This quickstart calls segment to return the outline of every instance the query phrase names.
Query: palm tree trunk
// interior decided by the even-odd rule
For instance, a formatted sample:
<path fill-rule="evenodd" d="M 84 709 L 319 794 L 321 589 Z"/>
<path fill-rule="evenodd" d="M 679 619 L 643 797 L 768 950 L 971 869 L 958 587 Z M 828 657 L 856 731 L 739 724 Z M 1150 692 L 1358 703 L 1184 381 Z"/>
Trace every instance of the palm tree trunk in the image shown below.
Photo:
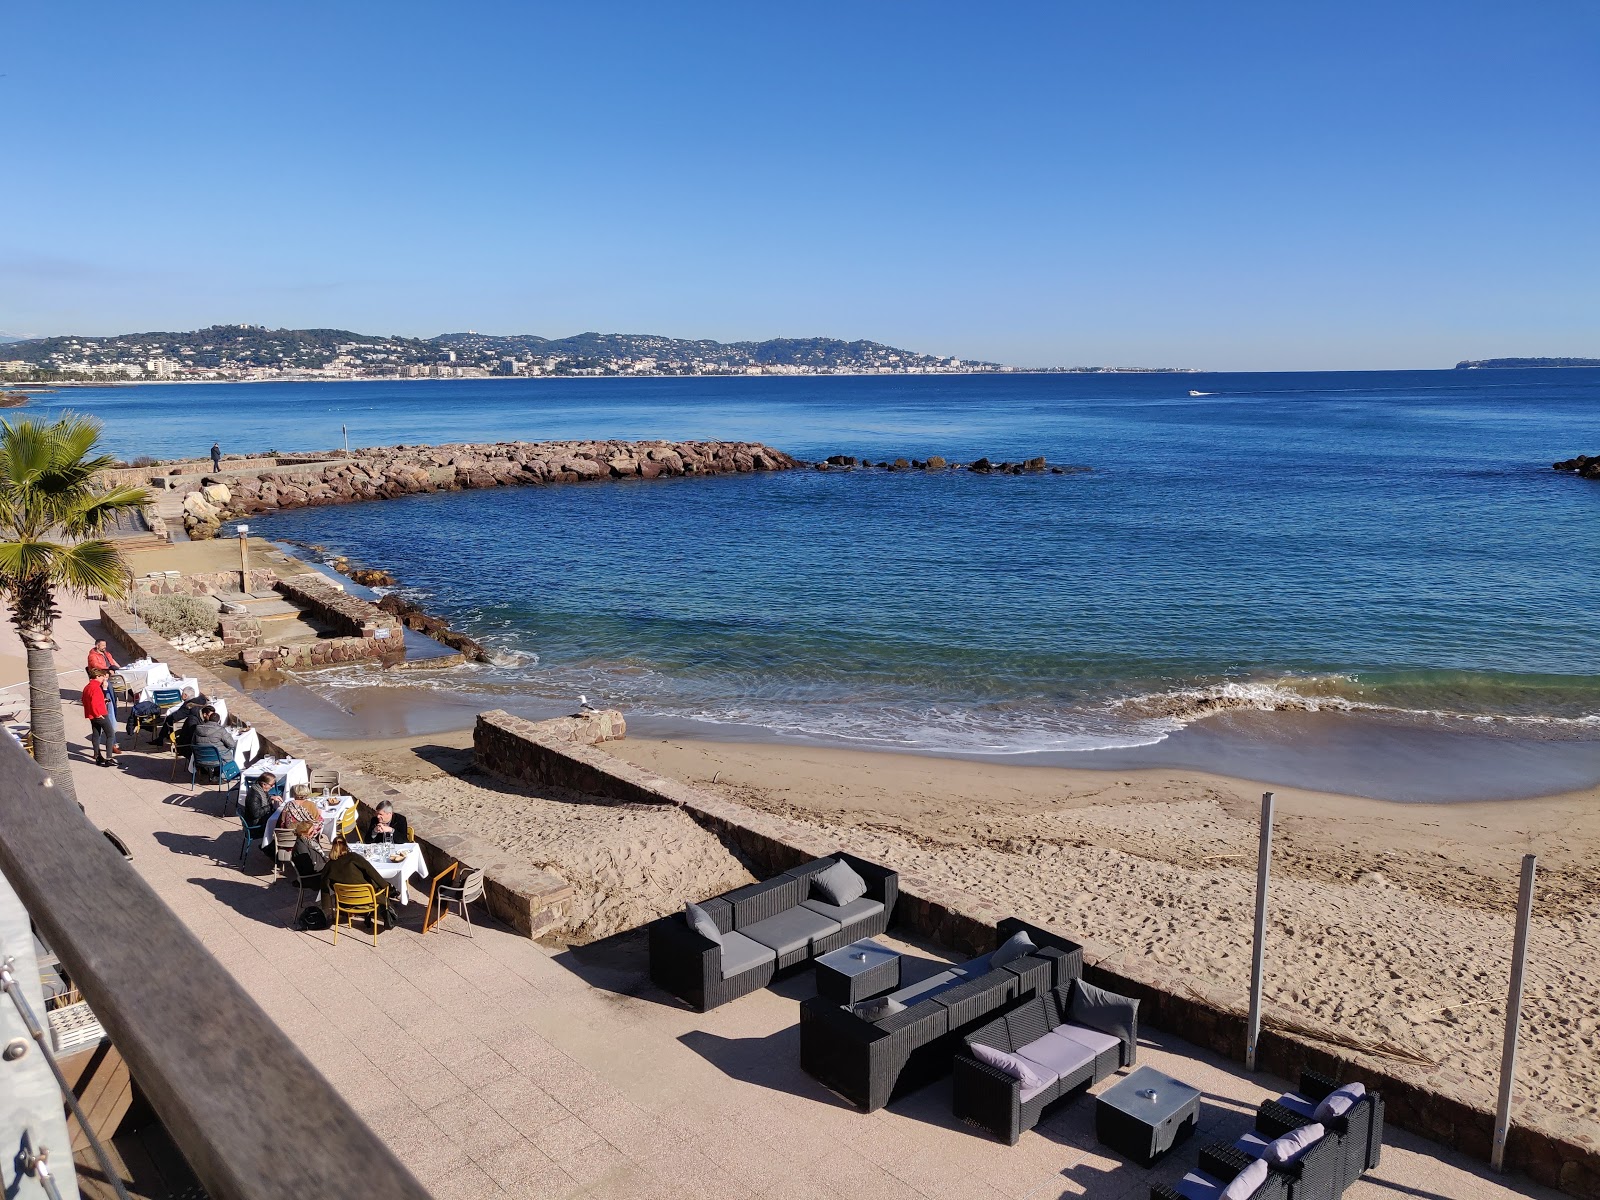
<path fill-rule="evenodd" d="M 53 627 L 54 608 L 52 591 L 46 581 L 30 581 L 14 598 L 14 621 L 26 651 L 30 689 L 30 718 L 34 757 L 54 782 L 55 789 L 75 804 L 77 799 L 67 752 L 65 726 L 54 650 Z"/>

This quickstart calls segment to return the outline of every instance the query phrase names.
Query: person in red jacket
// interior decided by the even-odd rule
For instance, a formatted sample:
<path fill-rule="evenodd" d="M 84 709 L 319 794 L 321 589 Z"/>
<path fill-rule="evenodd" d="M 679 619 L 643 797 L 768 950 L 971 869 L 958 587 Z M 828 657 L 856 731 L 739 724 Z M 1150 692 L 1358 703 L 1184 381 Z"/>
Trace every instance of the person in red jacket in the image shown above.
<path fill-rule="evenodd" d="M 89 653 L 87 659 L 87 667 L 92 670 L 109 672 L 121 666 L 115 659 L 109 649 L 106 640 L 102 639 L 97 641 Z"/>
<path fill-rule="evenodd" d="M 82 693 L 84 712 L 90 723 L 90 741 L 96 764 L 104 766 L 112 766 L 116 745 L 115 728 L 109 716 L 105 689 L 102 681 L 106 673 L 99 670 L 90 670 L 88 681 Z M 102 740 L 105 748 L 102 754 Z"/>

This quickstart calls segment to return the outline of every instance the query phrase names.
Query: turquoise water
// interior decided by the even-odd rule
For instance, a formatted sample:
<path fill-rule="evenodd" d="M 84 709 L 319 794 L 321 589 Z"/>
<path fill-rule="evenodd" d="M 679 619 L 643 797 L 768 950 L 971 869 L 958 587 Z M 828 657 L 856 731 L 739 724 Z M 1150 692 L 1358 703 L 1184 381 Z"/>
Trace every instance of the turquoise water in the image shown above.
<path fill-rule="evenodd" d="M 1600 450 L 1600 370 L 1234 375 L 488 381 L 94 389 L 63 397 L 102 418 L 118 453 L 194 454 L 219 436 L 228 450 L 328 448 L 348 423 L 352 445 L 552 437 L 733 437 L 759 439 L 802 456 L 1047 458 L 1094 468 L 1081 474 L 986 477 L 962 473 L 814 473 L 456 493 L 281 514 L 258 522 L 266 535 L 320 544 L 392 570 L 434 609 L 498 649 L 501 666 L 414 673 L 442 696 L 564 708 L 579 694 L 627 708 L 636 728 L 682 728 L 964 754 L 1064 753 L 1152 746 L 1215 711 L 1332 712 L 1501 739 L 1593 741 L 1600 723 L 1600 486 L 1550 471 L 1551 460 Z M 327 696 L 372 680 L 347 670 L 318 680 Z"/>

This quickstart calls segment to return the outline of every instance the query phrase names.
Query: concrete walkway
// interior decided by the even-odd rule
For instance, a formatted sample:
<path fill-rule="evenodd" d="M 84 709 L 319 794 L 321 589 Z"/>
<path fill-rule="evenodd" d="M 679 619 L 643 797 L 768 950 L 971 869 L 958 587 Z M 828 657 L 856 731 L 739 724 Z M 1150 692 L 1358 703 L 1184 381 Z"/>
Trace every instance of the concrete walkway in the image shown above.
<path fill-rule="evenodd" d="M 1243 1133 L 1258 1102 L 1285 1088 L 1160 1032 L 1142 1039 L 1140 1059 L 1204 1090 L 1201 1135 L 1151 1172 L 1140 1169 L 1096 1145 L 1091 1100 L 1074 1103 L 1009 1148 L 952 1120 L 947 1081 L 869 1116 L 847 1107 L 798 1069 L 797 1002 L 813 990 L 807 973 L 702 1016 L 681 1008 L 646 983 L 643 938 L 637 933 L 559 954 L 493 926 L 469 938 L 455 917 L 440 931 L 420 936 L 420 901 L 376 947 L 363 934 L 299 933 L 287 928 L 295 892 L 273 876 L 258 848 L 238 867 L 241 827 L 222 817 L 219 795 L 168 783 L 170 760 L 135 750 L 111 770 L 87 762 L 82 708 L 64 699 L 80 797 L 93 821 L 125 839 L 137 870 L 271 1015 L 293 1031 L 313 1061 L 440 1200 L 473 1197 L 959 1197 L 966 1200 L 1087 1196 L 1144 1200 L 1154 1179 L 1174 1180 L 1193 1165 L 1200 1141 Z M 1486 1168 L 1408 1134 L 1391 1130 L 1381 1168 L 1346 1194 L 1352 1199 L 1472 1200 L 1557 1193 L 1490 1176 Z M 63 692 L 75 697 L 93 630 L 90 606 L 68 599 L 58 629 Z M 0 655 L 20 652 L 8 625 L 0 635 Z"/>

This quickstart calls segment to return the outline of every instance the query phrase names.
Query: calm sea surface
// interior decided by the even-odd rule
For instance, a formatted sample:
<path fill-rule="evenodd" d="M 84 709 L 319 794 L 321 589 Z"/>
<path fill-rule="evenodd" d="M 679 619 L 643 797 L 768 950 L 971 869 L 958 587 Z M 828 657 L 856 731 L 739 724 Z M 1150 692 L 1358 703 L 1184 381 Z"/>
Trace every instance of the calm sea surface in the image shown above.
<path fill-rule="evenodd" d="M 1502 762 L 1541 742 L 1600 779 L 1600 486 L 1550 471 L 1551 460 L 1600 450 L 1600 370 L 1232 375 L 485 381 L 87 388 L 47 398 L 99 416 L 117 454 L 199 455 L 218 437 L 228 451 L 331 448 L 347 424 L 351 445 L 578 437 L 759 439 L 796 454 L 1016 459 L 1039 454 L 1090 473 L 996 478 L 959 473 L 811 473 L 455 493 L 283 514 L 253 523 L 266 536 L 318 544 L 392 570 L 433 608 L 499 651 L 500 665 L 403 673 L 444 700 L 483 708 L 485 698 L 533 712 L 570 708 L 577 694 L 626 708 L 634 726 L 969 754 L 1124 753 L 1166 741 L 1204 715 L 1317 712 L 1504 745 Z M 347 667 L 316 678 L 326 697 L 372 687 L 371 672 Z"/>

